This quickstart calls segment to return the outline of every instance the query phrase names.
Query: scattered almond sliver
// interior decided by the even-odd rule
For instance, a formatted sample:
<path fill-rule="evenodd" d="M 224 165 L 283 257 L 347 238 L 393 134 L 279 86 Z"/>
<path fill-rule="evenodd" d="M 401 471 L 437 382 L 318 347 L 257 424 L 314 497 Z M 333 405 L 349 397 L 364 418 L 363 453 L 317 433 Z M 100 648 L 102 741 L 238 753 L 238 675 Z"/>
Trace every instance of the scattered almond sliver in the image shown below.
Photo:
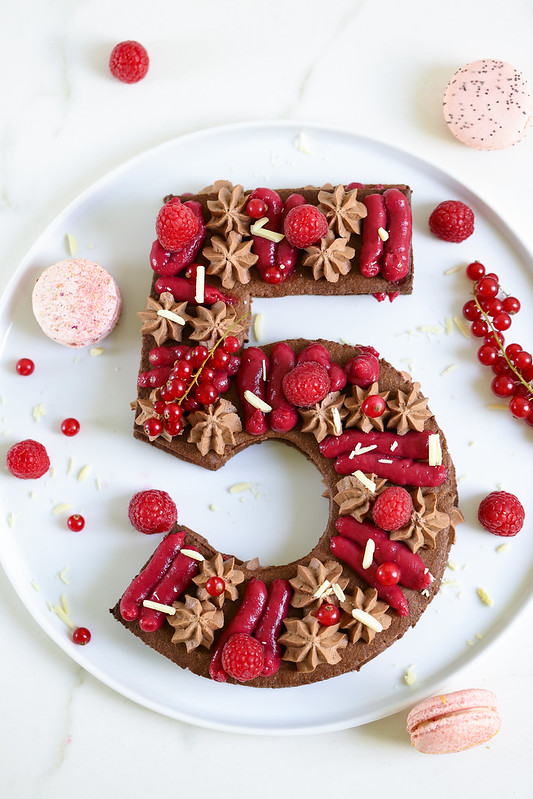
<path fill-rule="evenodd" d="M 261 313 L 254 314 L 253 325 L 253 331 L 255 339 L 258 340 L 260 339 L 261 331 L 262 319 L 263 317 Z"/>
<path fill-rule="evenodd" d="M 355 619 L 376 632 L 381 632 L 383 629 L 383 627 L 379 621 L 369 614 L 364 611 L 357 608 L 352 609 L 352 615 Z"/>
<path fill-rule="evenodd" d="M 494 604 L 492 599 L 491 598 L 486 592 L 484 589 L 480 588 L 477 589 L 477 594 L 480 600 L 485 604 L 490 607 Z"/>
<path fill-rule="evenodd" d="M 314 598 L 321 598 L 331 586 L 331 585 L 330 581 L 326 579 L 319 587 L 313 595 Z"/>
<path fill-rule="evenodd" d="M 382 227 L 378 227 L 377 231 L 379 238 L 383 241 L 387 241 L 389 238 L 389 233 Z"/>
<path fill-rule="evenodd" d="M 77 250 L 77 240 L 73 234 L 67 233 L 65 237 L 67 251 L 70 256 L 75 257 Z"/>
<path fill-rule="evenodd" d="M 185 325 L 186 323 L 185 319 L 177 314 L 169 310 L 164 309 L 160 309 L 156 312 L 158 316 L 162 317 L 181 325 Z"/>
<path fill-rule="evenodd" d="M 439 433 L 429 435 L 428 444 L 428 448 L 429 456 L 428 461 L 430 466 L 436 466 L 442 464 L 442 451 L 441 447 Z"/>
<path fill-rule="evenodd" d="M 373 558 L 375 550 L 375 541 L 370 537 L 367 541 L 364 552 L 362 563 L 362 568 L 367 569 L 371 566 L 373 562 Z"/>
<path fill-rule="evenodd" d="M 264 238 L 275 243 L 279 243 L 285 237 L 284 234 L 269 230 L 270 229 L 264 229 L 264 225 L 269 221 L 267 217 L 262 217 L 250 226 L 250 234 Z"/>
<path fill-rule="evenodd" d="M 339 601 L 344 602 L 346 598 L 345 593 L 337 582 L 333 582 L 332 587 L 333 591 L 339 600 Z"/>
<path fill-rule="evenodd" d="M 203 303 L 205 299 L 205 266 L 199 264 L 196 269 L 196 282 L 195 301 L 198 303 Z"/>
<path fill-rule="evenodd" d="M 205 560 L 204 556 L 200 553 L 194 550 L 186 549 L 180 549 L 181 553 L 191 558 L 200 562 Z"/>
<path fill-rule="evenodd" d="M 148 608 L 165 613 L 169 615 L 173 615 L 176 613 L 176 609 L 171 606 L 149 600 L 143 600 L 143 606 Z"/>
<path fill-rule="evenodd" d="M 356 470 L 353 474 L 367 489 L 373 493 L 375 493 L 376 485 L 371 479 L 367 478 L 365 474 L 360 470 Z"/>
<path fill-rule="evenodd" d="M 244 397 L 249 403 L 249 404 L 265 413 L 272 411 L 272 407 L 262 399 L 258 397 L 249 390 L 244 391 Z"/>
<path fill-rule="evenodd" d="M 470 328 L 468 326 L 462 318 L 454 315 L 453 320 L 455 324 L 459 330 L 466 338 L 470 338 L 471 336 Z"/>
<path fill-rule="evenodd" d="M 336 436 L 340 436 L 342 432 L 342 423 L 339 410 L 335 406 L 332 409 L 332 414 L 334 429 L 334 433 Z"/>

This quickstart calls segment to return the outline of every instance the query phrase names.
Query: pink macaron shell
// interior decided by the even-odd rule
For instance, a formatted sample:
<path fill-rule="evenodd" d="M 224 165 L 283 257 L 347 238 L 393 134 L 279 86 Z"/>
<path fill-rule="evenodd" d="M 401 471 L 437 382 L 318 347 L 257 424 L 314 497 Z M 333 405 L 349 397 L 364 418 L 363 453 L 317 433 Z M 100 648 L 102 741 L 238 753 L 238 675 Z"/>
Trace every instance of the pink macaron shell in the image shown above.
<path fill-rule="evenodd" d="M 446 88 L 443 107 L 445 121 L 453 135 L 463 144 L 481 150 L 495 150 L 507 148 L 519 142 L 526 134 L 532 121 L 533 99 L 526 79 L 515 67 L 503 61 L 492 59 L 483 59 L 468 64 L 456 72 Z"/>
<path fill-rule="evenodd" d="M 479 745 L 489 740 L 500 730 L 501 718 L 497 708 L 497 701 L 493 692 L 483 689 L 466 689 L 464 690 L 432 697 L 419 704 L 409 713 L 407 721 L 407 730 L 411 737 L 411 743 L 420 752 L 430 754 L 441 754 L 457 752 Z"/>
<path fill-rule="evenodd" d="M 66 259 L 47 268 L 39 277 L 34 287 L 32 295 L 32 304 L 34 315 L 43 332 L 51 339 L 66 346 L 78 348 L 93 345 L 105 338 L 117 324 L 121 312 L 122 302 L 120 291 L 113 277 L 97 263 L 83 259 Z"/>

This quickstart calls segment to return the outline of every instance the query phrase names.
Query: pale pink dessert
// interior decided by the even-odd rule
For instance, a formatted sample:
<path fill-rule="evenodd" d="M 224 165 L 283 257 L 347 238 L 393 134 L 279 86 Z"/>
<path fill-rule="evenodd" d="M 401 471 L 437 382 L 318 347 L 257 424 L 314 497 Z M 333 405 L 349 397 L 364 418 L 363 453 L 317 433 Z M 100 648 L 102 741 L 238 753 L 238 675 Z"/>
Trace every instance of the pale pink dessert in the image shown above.
<path fill-rule="evenodd" d="M 443 107 L 444 117 L 452 134 L 465 145 L 482 150 L 494 150 L 503 149 L 518 143 L 526 134 L 531 122 L 533 107 L 533 99 L 526 79 L 515 67 L 503 61 L 492 59 L 482 59 L 468 64 L 456 72 L 446 88 Z"/>
<path fill-rule="evenodd" d="M 441 754 L 457 752 L 484 743 L 494 736 L 500 730 L 501 718 L 497 708 L 497 700 L 493 692 L 485 689 L 467 689 L 432 697 L 420 703 L 409 713 L 407 721 L 407 731 L 410 735 L 413 746 L 422 753 Z"/>
<path fill-rule="evenodd" d="M 105 269 L 95 262 L 83 259 L 66 259 L 51 266 L 42 273 L 35 284 L 32 295 L 32 304 L 34 315 L 43 332 L 51 339 L 66 346 L 77 348 L 96 344 L 110 333 L 117 323 L 120 316 L 122 304 L 120 291 L 114 279 Z"/>

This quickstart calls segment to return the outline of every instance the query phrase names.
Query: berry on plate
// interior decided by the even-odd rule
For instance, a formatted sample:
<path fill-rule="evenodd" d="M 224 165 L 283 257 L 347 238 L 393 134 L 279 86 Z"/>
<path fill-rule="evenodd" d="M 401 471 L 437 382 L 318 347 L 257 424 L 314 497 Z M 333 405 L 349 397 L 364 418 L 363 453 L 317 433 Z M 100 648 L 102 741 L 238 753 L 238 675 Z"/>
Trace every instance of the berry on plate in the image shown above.
<path fill-rule="evenodd" d="M 246 633 L 237 633 L 229 638 L 224 647 L 222 653 L 222 666 L 227 675 L 240 682 L 246 682 L 256 678 L 262 673 L 264 665 L 264 652 L 263 645 L 256 639 Z"/>
<path fill-rule="evenodd" d="M 522 528 L 525 516 L 525 512 L 521 503 L 515 495 L 504 491 L 495 491 L 484 498 L 480 504 L 478 511 L 478 519 L 482 526 L 492 534 L 507 537 L 515 536 Z"/>
<path fill-rule="evenodd" d="M 191 209 L 186 205 L 177 202 L 169 201 L 160 209 L 156 221 L 156 234 L 159 242 L 165 251 L 174 252 L 178 252 L 194 237 L 198 230 L 198 219 Z"/>
<path fill-rule="evenodd" d="M 8 450 L 6 458 L 6 464 L 10 472 L 16 477 L 22 479 L 34 479 L 39 478 L 45 474 L 50 467 L 50 461 L 45 447 L 40 443 L 31 439 L 27 439 L 15 444 Z"/>
<path fill-rule="evenodd" d="M 459 201 L 451 200 L 440 203 L 431 214 L 429 218 L 429 227 L 432 233 L 437 237 L 445 241 L 457 243 L 461 242 L 471 236 L 474 230 L 474 215 L 471 209 L 465 204 Z"/>
<path fill-rule="evenodd" d="M 375 523 L 380 529 L 387 531 L 395 531 L 401 529 L 409 522 L 413 508 L 412 500 L 408 491 L 404 488 L 400 486 L 391 486 L 383 491 L 377 498 L 372 508 L 372 516 Z"/>
<path fill-rule="evenodd" d="M 304 204 L 293 208 L 288 212 L 284 224 L 284 233 L 290 245 L 299 248 L 304 248 L 315 244 L 318 240 L 326 235 L 328 231 L 328 223 L 326 217 L 317 207 L 310 204 Z"/>
<path fill-rule="evenodd" d="M 112 50 L 109 62 L 109 67 L 112 75 L 122 82 L 130 84 L 135 83 L 144 78 L 147 73 L 149 66 L 149 58 L 146 49 L 138 42 L 131 40 L 118 43 Z"/>
<path fill-rule="evenodd" d="M 152 489 L 139 492 L 133 496 L 129 503 L 128 516 L 133 527 L 138 531 L 146 534 L 165 533 L 169 531 L 177 521 L 177 508 L 171 497 L 165 491 Z"/>
<path fill-rule="evenodd" d="M 73 631 L 72 638 L 74 644 L 81 645 L 85 645 L 90 642 L 91 638 L 91 633 L 87 628 L 83 627 L 78 627 Z"/>

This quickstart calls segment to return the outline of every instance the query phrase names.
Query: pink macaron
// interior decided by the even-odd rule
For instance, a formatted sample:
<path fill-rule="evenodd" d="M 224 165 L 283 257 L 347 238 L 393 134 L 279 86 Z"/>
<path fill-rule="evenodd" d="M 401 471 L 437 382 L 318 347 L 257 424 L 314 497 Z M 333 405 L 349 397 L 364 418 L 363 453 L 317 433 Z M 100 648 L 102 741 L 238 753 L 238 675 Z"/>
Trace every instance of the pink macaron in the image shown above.
<path fill-rule="evenodd" d="M 32 295 L 32 304 L 34 315 L 43 332 L 51 339 L 66 346 L 77 348 L 96 344 L 110 333 L 117 323 L 121 313 L 122 303 L 120 291 L 114 279 L 105 269 L 95 262 L 83 259 L 65 259 L 45 269 L 36 282 Z"/>
<path fill-rule="evenodd" d="M 501 718 L 497 708 L 496 696 L 491 691 L 483 689 L 465 689 L 456 692 L 430 697 L 412 709 L 407 718 L 407 731 L 410 735 L 412 745 L 421 753 L 440 754 L 457 752 L 486 742 L 500 730 Z"/>
<path fill-rule="evenodd" d="M 533 98 L 525 78 L 515 67 L 503 61 L 492 59 L 482 59 L 468 64 L 456 72 L 446 88 L 443 107 L 445 120 L 452 134 L 465 145 L 482 150 L 494 150 L 503 149 L 518 143 L 526 134 L 531 123 L 533 108 Z"/>

